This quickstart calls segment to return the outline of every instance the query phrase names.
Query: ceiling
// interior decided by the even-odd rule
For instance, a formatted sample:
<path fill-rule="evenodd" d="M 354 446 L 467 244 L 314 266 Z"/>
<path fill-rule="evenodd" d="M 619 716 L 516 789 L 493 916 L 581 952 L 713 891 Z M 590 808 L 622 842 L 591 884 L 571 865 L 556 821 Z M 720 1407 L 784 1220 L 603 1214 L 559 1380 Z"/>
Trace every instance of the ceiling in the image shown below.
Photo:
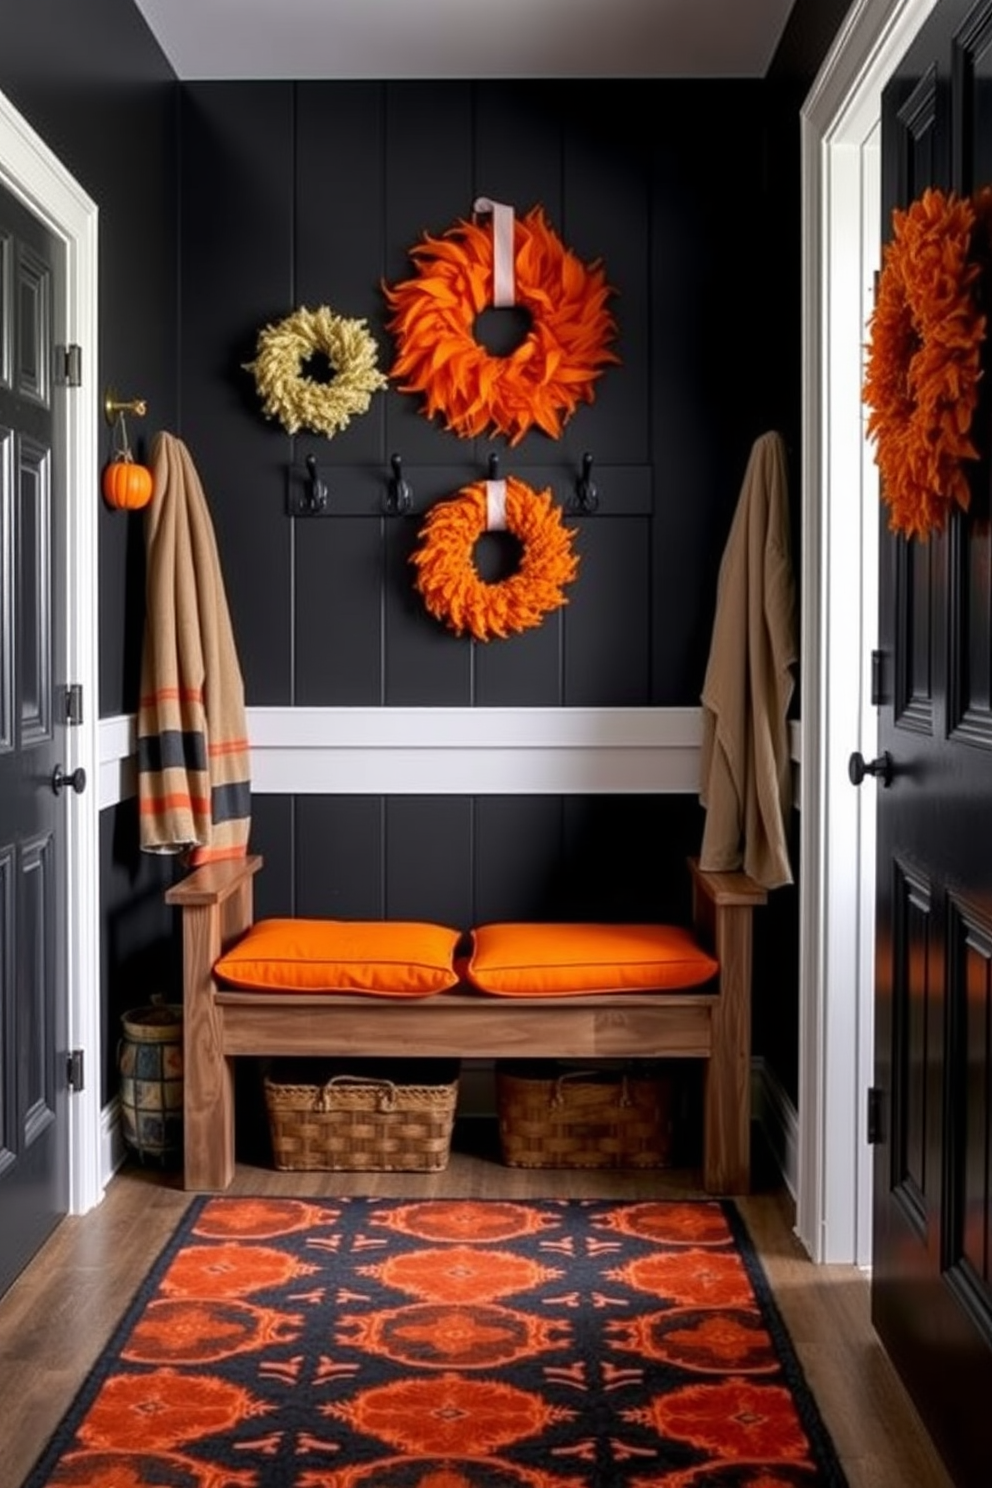
<path fill-rule="evenodd" d="M 758 77 L 766 73 L 794 0 L 134 0 L 180 80 L 260 79 L 339 79 L 645 77 Z"/>

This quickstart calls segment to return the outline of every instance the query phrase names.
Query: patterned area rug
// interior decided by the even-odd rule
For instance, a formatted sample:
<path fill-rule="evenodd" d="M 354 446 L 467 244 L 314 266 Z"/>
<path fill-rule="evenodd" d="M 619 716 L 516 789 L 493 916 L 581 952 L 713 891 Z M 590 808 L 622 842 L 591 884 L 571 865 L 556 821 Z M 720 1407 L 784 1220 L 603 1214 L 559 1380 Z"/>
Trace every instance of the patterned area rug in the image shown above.
<path fill-rule="evenodd" d="M 737 1211 L 723 1202 L 511 1201 L 223 1198 L 196 1199 L 31 1477 L 27 1488 L 570 1488 L 843 1488 L 845 1480 Z"/>

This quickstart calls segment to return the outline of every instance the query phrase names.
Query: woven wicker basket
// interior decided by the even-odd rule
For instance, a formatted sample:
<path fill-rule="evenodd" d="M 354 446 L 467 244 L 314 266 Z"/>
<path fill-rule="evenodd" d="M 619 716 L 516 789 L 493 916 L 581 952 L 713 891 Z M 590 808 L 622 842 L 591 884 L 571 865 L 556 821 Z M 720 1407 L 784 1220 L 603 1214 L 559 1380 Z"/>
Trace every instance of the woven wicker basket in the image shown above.
<path fill-rule="evenodd" d="M 361 1060 L 346 1066 L 315 1065 L 302 1060 L 273 1063 L 263 1077 L 275 1168 L 287 1171 L 442 1171 L 447 1165 L 457 1097 L 459 1067 L 457 1061 L 378 1061 L 365 1068 Z"/>
<path fill-rule="evenodd" d="M 537 1168 L 658 1168 L 672 1162 L 673 1081 L 658 1063 L 632 1061 L 620 1067 L 594 1068 L 567 1067 L 563 1062 L 496 1062 L 496 1096 L 503 1161 L 510 1166 Z"/>

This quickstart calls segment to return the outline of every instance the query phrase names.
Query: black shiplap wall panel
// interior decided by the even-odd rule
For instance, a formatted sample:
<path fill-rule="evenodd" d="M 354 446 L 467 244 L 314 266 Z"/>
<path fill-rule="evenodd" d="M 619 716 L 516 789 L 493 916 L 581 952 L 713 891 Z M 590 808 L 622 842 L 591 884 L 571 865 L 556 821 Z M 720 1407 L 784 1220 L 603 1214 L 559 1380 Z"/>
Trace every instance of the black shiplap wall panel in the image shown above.
<path fill-rule="evenodd" d="M 382 519 L 339 516 L 329 519 L 294 521 L 296 591 L 297 603 L 294 616 L 296 672 L 295 703 L 301 706 L 374 706 L 381 703 L 383 562 Z"/>
<path fill-rule="evenodd" d="M 393 706 L 468 706 L 471 702 L 472 672 L 472 648 L 466 639 L 457 637 L 429 614 L 413 585 L 414 574 L 409 557 L 417 546 L 419 523 L 414 519 L 399 519 L 385 523 L 386 557 L 385 627 L 386 643 L 385 702 Z"/>
<path fill-rule="evenodd" d="M 297 880 L 296 913 L 306 916 L 344 918 L 383 918 L 387 913 L 384 886 L 384 807 L 380 798 L 372 795 L 350 796 L 296 797 L 296 848 Z"/>
<path fill-rule="evenodd" d="M 565 797 L 559 917 L 563 919 L 647 922 L 660 920 L 687 924 L 690 913 L 689 879 L 685 859 L 698 850 L 703 822 L 697 800 L 690 796 L 632 796 Z"/>
<path fill-rule="evenodd" d="M 795 312 L 775 296 L 786 238 L 770 181 L 767 106 L 761 84 L 643 82 L 625 89 L 625 113 L 593 107 L 587 83 L 196 85 L 187 104 L 197 156 L 184 187 L 183 407 L 211 472 L 234 465 L 240 490 L 216 496 L 222 557 L 232 553 L 231 603 L 245 659 L 249 703 L 436 707 L 696 705 L 711 629 L 717 570 L 753 439 L 795 412 Z M 591 406 L 580 408 L 558 442 L 534 433 L 514 451 L 501 439 L 458 440 L 393 383 L 342 436 L 289 438 L 262 419 L 251 379 L 238 368 L 253 353 L 256 328 L 307 298 L 367 316 L 388 372 L 393 355 L 381 285 L 410 275 L 409 248 L 469 215 L 477 193 L 525 208 L 539 199 L 564 243 L 586 261 L 601 257 L 613 287 L 621 365 L 604 370 Z M 680 918 L 688 906 L 684 858 L 699 847 L 702 814 L 694 796 L 523 799 L 304 797 L 259 813 L 258 833 L 274 840 L 280 885 L 260 888 L 261 902 L 322 914 L 328 889 L 348 914 L 426 917 L 464 926 L 477 917 Z M 458 637 L 425 613 L 409 560 L 426 510 L 486 475 L 489 450 L 500 453 L 500 472 L 552 490 L 578 528 L 579 573 L 567 606 L 524 635 L 483 645 Z M 330 516 L 313 520 L 283 515 L 289 482 L 302 480 L 310 451 L 330 489 Z M 414 489 L 414 514 L 393 519 L 382 512 L 394 451 Z M 597 513 L 577 516 L 570 508 L 586 449 L 600 494 Z M 647 874 L 641 860 L 646 835 L 658 852 Z M 235 252 L 220 221 L 239 221 Z M 342 139 L 356 148 L 324 168 Z"/>
<path fill-rule="evenodd" d="M 303 431 L 294 439 L 294 461 L 299 469 L 312 454 L 329 491 L 330 520 L 293 522 L 296 703 L 313 705 L 373 705 L 382 702 L 382 545 L 378 515 L 358 522 L 339 515 L 346 511 L 378 512 L 385 487 L 383 448 L 386 392 L 373 393 L 367 413 L 355 415 L 332 439 Z M 389 348 L 381 326 L 381 278 L 384 235 L 382 178 L 384 114 L 382 85 L 350 82 L 332 90 L 321 84 L 299 84 L 296 102 L 295 277 L 297 302 L 312 307 L 323 304 L 344 317 L 365 320 L 379 347 L 379 368 L 386 374 Z"/>
<path fill-rule="evenodd" d="M 284 516 L 286 473 L 292 458 L 292 441 L 277 424 L 264 419 L 252 376 L 242 366 L 254 357 L 258 330 L 295 309 L 293 275 L 294 174 L 294 94 L 291 84 L 193 84 L 184 89 L 182 143 L 183 202 L 181 250 L 183 297 L 182 376 L 182 432 L 201 477 L 213 519 L 248 699 L 255 706 L 291 703 L 293 574 L 290 559 L 292 525 Z"/>
<path fill-rule="evenodd" d="M 290 916 L 296 912 L 296 876 L 294 856 L 295 825 L 294 800 L 290 796 L 254 794 L 252 800 L 252 814 L 249 850 L 262 856 L 264 864 L 252 881 L 255 918 Z"/>
<path fill-rule="evenodd" d="M 384 146 L 383 86 L 375 83 L 349 82 L 330 88 L 323 84 L 301 83 L 296 88 L 295 302 L 315 309 L 320 304 L 347 318 L 363 319 L 380 348 L 379 367 L 385 376 L 389 366 L 389 345 L 381 329 L 384 228 L 383 168 Z M 383 464 L 385 391 L 373 393 L 368 412 L 357 416 L 331 438 L 301 432 L 296 441 L 295 458 L 301 465 L 308 453 L 331 465 Z"/>
<path fill-rule="evenodd" d="M 612 348 L 620 358 L 619 365 L 606 367 L 596 383 L 593 403 L 581 406 L 565 428 L 564 447 L 577 462 L 583 450 L 589 450 L 598 462 L 643 465 L 649 460 L 649 342 L 651 319 L 644 309 L 649 303 L 650 257 L 650 174 L 642 131 L 651 129 L 649 98 L 642 83 L 625 84 L 624 110 L 600 109 L 594 113 L 576 106 L 576 89 L 560 92 L 562 114 L 565 120 L 563 233 L 570 247 L 587 263 L 601 259 L 609 285 L 616 291 L 609 302 L 619 330 Z"/>
<path fill-rule="evenodd" d="M 128 421 L 135 456 L 145 458 L 149 429 L 174 423 L 178 415 L 177 148 L 178 85 L 170 66 L 131 0 L 95 0 L 83 7 L 70 0 L 47 0 L 27 7 L 4 6 L 0 29 L 0 88 L 99 207 L 98 390 L 113 385 L 122 396 L 147 399 L 149 419 Z M 173 915 L 162 897 L 177 868 L 175 860 L 139 853 L 136 804 L 126 801 L 99 814 L 99 843 L 101 1060 L 86 1076 L 98 1086 L 100 1103 L 107 1106 L 118 1089 L 117 1055 L 122 1013 L 161 994 L 174 1001 L 182 992 Z M 113 716 L 137 709 L 145 595 L 143 517 L 108 509 L 100 498 L 96 467 L 84 498 L 97 504 L 99 663 L 98 695 L 84 699 L 87 716 Z M 97 455 L 100 464 L 109 454 L 110 428 L 100 421 Z M 80 408 L 93 406 L 94 388 L 82 392 Z"/>
<path fill-rule="evenodd" d="M 799 983 L 800 951 L 798 887 L 789 884 L 771 893 L 766 904 L 754 918 L 753 969 L 752 973 L 754 1017 L 753 1042 L 793 1102 L 799 1104 L 799 1037 L 794 992 Z M 799 861 L 801 827 L 798 811 L 793 811 L 788 822 L 790 859 L 794 865 Z"/>
<path fill-rule="evenodd" d="M 148 401 L 149 419 L 131 419 L 127 427 L 136 459 L 146 458 L 149 430 L 174 423 L 177 415 L 177 351 L 178 291 L 175 252 L 178 196 L 176 125 L 179 86 L 167 61 L 131 0 L 94 0 L 83 8 L 69 0 L 45 0 L 39 4 L 0 7 L 0 88 L 99 207 L 98 298 L 99 363 L 96 386 Z M 99 698 L 87 699 L 87 707 L 105 716 L 135 711 L 138 701 L 145 584 L 142 518 L 108 509 L 99 497 L 95 471 L 92 498 L 98 505 L 99 590 L 96 597 L 100 630 Z M 110 456 L 111 429 L 101 421 L 97 453 L 101 463 Z"/>
<path fill-rule="evenodd" d="M 104 1031 L 102 1055 L 104 1067 L 93 1076 L 100 1080 L 101 1102 L 106 1105 L 118 1088 L 117 1049 L 122 1032 L 121 1017 L 130 1009 L 144 1007 L 159 999 L 173 1004 L 182 1001 L 181 938 L 175 934 L 177 919 L 163 897 L 168 886 L 181 875 L 181 863 L 171 856 L 142 853 L 139 848 L 137 801 L 132 798 L 100 813 L 99 826 L 101 905 L 101 963 L 103 970 L 100 1023 Z"/>
<path fill-rule="evenodd" d="M 579 576 L 572 586 L 565 621 L 565 703 L 570 706 L 643 706 L 649 701 L 650 655 L 649 605 L 650 585 L 649 525 L 645 519 L 596 516 L 578 521 Z"/>
<path fill-rule="evenodd" d="M 477 798 L 475 814 L 475 885 L 474 924 L 503 920 L 524 921 L 555 918 L 558 912 L 562 843 L 562 800 L 557 797 L 535 797 L 494 796 Z"/>
<path fill-rule="evenodd" d="M 510 205 L 521 218 L 534 206 L 541 206 L 550 226 L 562 236 L 562 157 L 561 124 L 538 83 L 477 83 L 475 95 L 475 193 Z M 517 473 L 517 466 L 556 458 L 557 445 L 542 430 L 531 430 L 511 452 L 500 435 L 494 440 L 503 458 L 502 474 Z M 513 311 L 493 311 L 489 315 L 490 325 Z"/>
<path fill-rule="evenodd" d="M 397 83 L 388 85 L 386 101 L 386 152 L 384 166 L 384 190 L 386 206 L 386 235 L 384 249 L 384 277 L 390 285 L 410 278 L 414 268 L 407 254 L 428 232 L 435 237 L 471 212 L 474 177 L 472 85 L 447 81 L 442 84 Z M 460 443 L 437 419 L 429 421 L 422 412 L 423 402 L 419 395 L 401 394 L 393 382 L 386 413 L 388 450 L 399 452 L 406 462 L 435 464 L 466 458 Z M 394 347 L 391 338 L 387 338 L 386 366 L 391 366 Z"/>
<path fill-rule="evenodd" d="M 184 186 L 188 332 L 184 337 L 184 426 L 205 430 L 193 449 L 209 481 L 251 703 L 381 701 L 388 705 L 532 705 L 549 702 L 694 704 L 702 682 L 720 554 L 751 442 L 769 422 L 781 379 L 760 295 L 771 274 L 761 220 L 727 252 L 727 220 L 752 220 L 765 187 L 761 93 L 751 86 L 639 84 L 631 89 L 633 121 L 588 118 L 579 85 L 475 84 L 310 85 L 196 85 L 184 110 L 204 135 L 188 127 L 193 180 Z M 594 540 L 565 614 L 549 618 L 540 631 L 481 656 L 422 613 L 409 566 L 417 517 L 383 523 L 381 562 L 375 569 L 376 534 L 337 542 L 338 513 L 364 514 L 377 527 L 394 449 L 414 487 L 417 514 L 485 473 L 488 441 L 467 442 L 426 421 L 415 399 L 392 388 L 335 440 L 288 438 L 262 420 L 250 377 L 235 369 L 236 401 L 229 402 L 233 360 L 220 345 L 257 330 L 266 296 L 268 317 L 288 312 L 296 278 L 314 286 L 329 263 L 365 309 L 380 298 L 374 257 L 397 277 L 409 272 L 408 249 L 425 231 L 444 232 L 487 175 L 507 197 L 520 152 L 521 197 L 532 187 L 561 198 L 562 237 L 583 256 L 601 254 L 616 288 L 624 363 L 603 373 L 593 407 L 581 409 L 558 442 L 534 435 L 516 451 L 497 441 L 502 467 L 570 504 L 585 448 L 593 455 L 600 513 L 581 525 Z M 328 572 L 346 563 L 354 638 L 345 673 L 329 678 L 323 655 Z M 302 452 L 315 449 L 334 514 L 317 522 L 283 516 L 288 482 L 303 480 Z M 654 506 L 646 531 L 652 566 L 629 566 L 618 538 L 598 536 L 601 521 Z M 333 178 L 356 220 L 341 228 L 321 193 L 322 163 L 341 138 L 359 140 L 360 165 L 336 164 Z M 227 265 L 225 243 L 209 225 L 208 191 L 217 215 L 241 201 L 241 217 L 256 227 Z M 383 575 L 384 593 L 362 593 L 355 562 Z M 563 629 L 565 658 L 583 655 L 562 674 L 555 628 Z M 238 475 L 236 498 L 227 491 L 232 466 Z M 622 663 L 600 666 L 600 651 Z"/>
<path fill-rule="evenodd" d="M 474 645 L 474 703 L 484 707 L 543 707 L 559 705 L 562 700 L 561 676 L 563 609 L 548 613 L 540 627 Z M 574 583 L 565 587 L 566 596 L 574 590 Z"/>
<path fill-rule="evenodd" d="M 702 827 L 701 807 L 694 796 L 367 796 L 255 796 L 251 850 L 261 853 L 266 863 L 255 879 L 256 916 L 279 915 L 429 919 L 461 928 L 498 919 L 686 920 L 690 907 L 686 858 L 697 851 Z"/>
<path fill-rule="evenodd" d="M 554 105 L 554 97 L 544 82 L 520 81 L 480 82 L 475 86 L 475 117 L 476 125 L 474 194 L 510 204 L 521 215 L 540 204 L 554 227 L 560 224 L 562 215 L 562 122 Z"/>
<path fill-rule="evenodd" d="M 650 378 L 655 477 L 655 517 L 652 527 L 652 694 L 658 705 L 698 704 L 711 632 L 717 572 L 751 444 L 765 429 L 779 426 L 795 377 L 783 396 L 783 346 L 777 318 L 789 321 L 792 312 L 777 302 L 774 264 L 782 227 L 765 213 L 763 93 L 747 84 L 692 84 L 675 82 L 657 94 L 657 137 L 692 139 L 691 149 L 660 148 L 655 151 L 652 199 L 652 349 Z"/>
<path fill-rule="evenodd" d="M 471 799 L 458 796 L 406 796 L 388 798 L 385 809 L 385 857 L 386 913 L 390 919 L 429 919 L 461 929 L 470 927 L 473 909 L 472 892 L 473 815 Z"/>

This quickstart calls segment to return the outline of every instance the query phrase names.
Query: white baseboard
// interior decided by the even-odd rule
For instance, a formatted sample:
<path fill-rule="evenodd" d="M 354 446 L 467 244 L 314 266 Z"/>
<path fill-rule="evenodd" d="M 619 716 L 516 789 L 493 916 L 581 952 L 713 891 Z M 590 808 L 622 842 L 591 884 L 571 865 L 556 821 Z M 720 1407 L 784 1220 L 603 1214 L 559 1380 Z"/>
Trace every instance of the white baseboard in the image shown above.
<path fill-rule="evenodd" d="M 799 1125 L 798 1111 L 772 1069 L 761 1056 L 752 1060 L 752 1105 L 753 1119 L 761 1128 L 766 1144 L 793 1199 L 797 1197 Z"/>
<path fill-rule="evenodd" d="M 109 1104 L 102 1109 L 100 1124 L 100 1143 L 101 1149 L 100 1172 L 102 1183 L 104 1189 L 111 1178 L 122 1165 L 126 1157 L 126 1149 L 122 1134 L 119 1097 L 115 1096 Z"/>

